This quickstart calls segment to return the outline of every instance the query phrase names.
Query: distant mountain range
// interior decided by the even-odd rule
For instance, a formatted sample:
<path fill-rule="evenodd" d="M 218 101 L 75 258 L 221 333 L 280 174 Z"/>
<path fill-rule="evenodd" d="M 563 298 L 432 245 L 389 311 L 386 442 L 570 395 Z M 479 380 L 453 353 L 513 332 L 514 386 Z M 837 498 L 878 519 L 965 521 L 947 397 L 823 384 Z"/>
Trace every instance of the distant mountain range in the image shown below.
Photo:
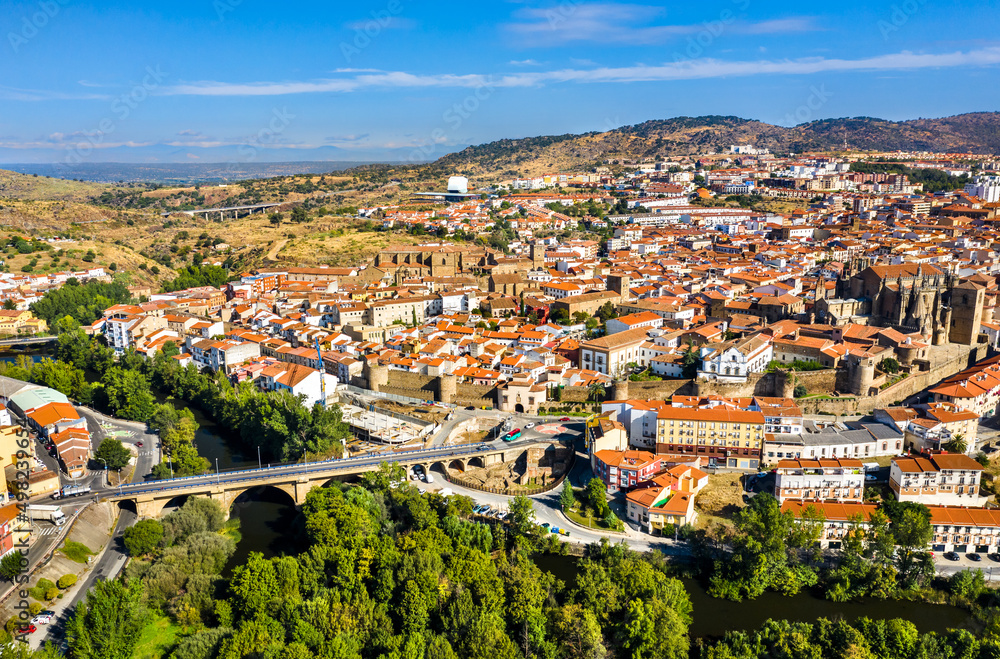
<path fill-rule="evenodd" d="M 4 169 L 24 174 L 51 177 L 59 179 L 76 179 L 100 183 L 137 182 L 153 182 L 165 185 L 216 184 L 251 179 L 269 178 L 297 174 L 324 174 L 353 168 L 368 163 L 356 161 L 291 161 L 272 163 L 83 163 L 74 165 L 52 164 L 16 164 L 2 165 Z"/>
<path fill-rule="evenodd" d="M 681 117 L 665 120 L 654 120 L 605 132 L 502 140 L 469 148 L 440 158 L 434 166 L 472 175 L 528 175 L 591 166 L 608 158 L 655 159 L 685 154 L 703 153 L 709 150 L 724 151 L 731 145 L 750 144 L 780 153 L 843 149 L 845 140 L 849 148 L 873 151 L 919 151 L 1000 154 L 1000 112 L 982 112 L 937 119 L 920 119 L 896 122 L 867 117 L 819 120 L 788 128 L 730 116 Z"/>
<path fill-rule="evenodd" d="M 919 151 L 1000 154 L 1000 112 L 978 112 L 937 119 L 919 119 L 897 122 L 867 117 L 819 120 L 788 128 L 731 116 L 682 117 L 650 121 L 605 132 L 508 139 L 457 149 L 430 164 L 429 172 L 442 175 L 460 173 L 472 176 L 503 178 L 588 168 L 610 158 L 651 159 L 724 150 L 735 144 L 752 144 L 777 153 L 842 150 L 845 140 L 849 148 L 871 151 Z M 2 168 L 25 173 L 103 182 L 152 181 L 170 184 L 199 182 L 212 183 L 299 173 L 327 173 L 365 164 L 413 164 L 413 148 L 373 148 L 362 151 L 329 146 L 312 149 L 275 148 L 240 151 L 238 147 L 182 148 L 163 144 L 132 148 L 120 147 L 101 151 L 102 162 L 88 161 L 75 165 L 37 163 L 65 160 L 65 154 L 0 149 L 0 162 L 37 164 L 5 164 Z"/>

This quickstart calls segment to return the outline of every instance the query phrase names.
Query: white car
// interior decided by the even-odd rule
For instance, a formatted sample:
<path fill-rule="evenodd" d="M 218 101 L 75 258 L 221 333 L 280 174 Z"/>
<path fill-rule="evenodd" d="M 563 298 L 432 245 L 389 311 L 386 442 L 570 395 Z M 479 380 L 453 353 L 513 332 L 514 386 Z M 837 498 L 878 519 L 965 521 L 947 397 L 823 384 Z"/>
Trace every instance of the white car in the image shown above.
<path fill-rule="evenodd" d="M 40 614 L 32 619 L 31 623 L 35 625 L 46 625 L 50 623 L 52 619 L 51 615 L 44 614 Z"/>
<path fill-rule="evenodd" d="M 534 423 L 529 423 L 524 426 L 526 430 L 527 429 L 530 429 L 536 426 L 536 424 Z"/>

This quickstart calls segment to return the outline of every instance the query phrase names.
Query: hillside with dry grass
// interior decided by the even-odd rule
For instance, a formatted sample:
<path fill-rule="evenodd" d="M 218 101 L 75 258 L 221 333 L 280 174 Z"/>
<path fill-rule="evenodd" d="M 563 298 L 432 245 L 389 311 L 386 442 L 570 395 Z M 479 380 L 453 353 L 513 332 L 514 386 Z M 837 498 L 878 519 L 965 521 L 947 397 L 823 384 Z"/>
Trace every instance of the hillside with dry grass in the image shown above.
<path fill-rule="evenodd" d="M 432 165 L 433 169 L 463 173 L 468 176 L 500 179 L 591 168 L 609 160 L 654 160 L 724 151 L 733 144 L 753 144 L 779 153 L 840 150 L 846 140 L 850 149 L 870 151 L 921 151 L 984 154 L 1000 153 L 1000 112 L 982 112 L 937 119 L 924 119 L 896 122 L 867 117 L 821 120 L 786 128 L 757 121 L 725 116 L 687 117 L 650 121 L 605 132 L 502 140 L 469 148 L 441 159 Z"/>

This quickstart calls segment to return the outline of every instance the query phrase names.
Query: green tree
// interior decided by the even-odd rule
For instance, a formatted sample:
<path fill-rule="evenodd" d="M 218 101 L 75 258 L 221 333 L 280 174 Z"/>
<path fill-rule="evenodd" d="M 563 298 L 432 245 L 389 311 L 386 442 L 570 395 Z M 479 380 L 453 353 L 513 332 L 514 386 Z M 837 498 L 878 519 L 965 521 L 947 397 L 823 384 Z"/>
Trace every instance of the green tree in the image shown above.
<path fill-rule="evenodd" d="M 898 361 L 894 358 L 890 357 L 883 360 L 880 364 L 881 369 L 885 372 L 889 374 L 894 374 L 898 373 L 900 369 L 900 365 Z"/>
<path fill-rule="evenodd" d="M 567 659 L 606 659 L 609 655 L 599 622 L 593 612 L 582 607 L 578 604 L 570 604 L 559 608 L 551 613 L 551 625 L 555 639 L 562 650 L 561 656 Z"/>
<path fill-rule="evenodd" d="M 794 398 L 802 398 L 808 395 L 808 388 L 802 383 L 795 385 L 793 392 Z"/>
<path fill-rule="evenodd" d="M 126 529 L 123 535 L 124 544 L 130 556 L 137 557 L 153 553 L 160 545 L 164 536 L 164 528 L 162 523 L 157 520 L 140 520 L 134 525 Z"/>
<path fill-rule="evenodd" d="M 568 477 L 564 480 L 564 484 L 560 496 L 560 505 L 563 510 L 567 510 L 575 506 L 576 500 L 571 483 Z"/>
<path fill-rule="evenodd" d="M 101 443 L 94 455 L 95 461 L 102 462 L 106 465 L 107 469 L 117 471 L 127 466 L 131 457 L 131 453 L 120 440 L 113 438 L 105 438 Z"/>
<path fill-rule="evenodd" d="M 693 343 L 689 342 L 681 356 L 682 372 L 682 377 L 686 379 L 694 379 L 697 375 L 698 370 L 701 362 L 700 351 L 696 349 Z"/>
<path fill-rule="evenodd" d="M 587 500 L 588 505 L 595 516 L 603 519 L 611 511 L 607 501 L 607 488 L 605 482 L 599 478 L 595 477 L 588 482 L 586 490 Z"/>
<path fill-rule="evenodd" d="M 144 625 L 146 615 L 141 605 L 142 585 L 138 579 L 97 582 L 84 601 L 76 609 L 67 624 L 66 633 L 68 645 L 74 656 L 83 659 L 129 659 L 133 656 L 140 631 Z"/>
<path fill-rule="evenodd" d="M 948 579 L 948 589 L 952 594 L 974 601 L 982 594 L 986 588 L 985 579 L 982 570 L 971 570 L 967 569 L 955 573 Z"/>
<path fill-rule="evenodd" d="M 114 367 L 107 371 L 101 381 L 107 409 L 115 416 L 124 419 L 136 421 L 145 421 L 151 417 L 155 407 L 155 400 L 151 392 L 148 380 L 141 372 Z"/>
<path fill-rule="evenodd" d="M 536 527 L 535 514 L 533 503 L 527 496 L 519 495 L 510 500 L 508 506 L 510 515 L 509 519 L 510 525 L 513 531 L 518 534 L 524 536 L 533 534 Z"/>
<path fill-rule="evenodd" d="M 27 569 L 28 565 L 26 555 L 19 550 L 7 553 L 0 561 L 0 576 L 8 580 L 12 580 Z"/>
<path fill-rule="evenodd" d="M 950 440 L 942 445 L 942 448 L 951 453 L 964 454 L 968 451 L 968 444 L 963 434 L 959 433 L 953 436 Z"/>
<path fill-rule="evenodd" d="M 921 585 L 933 577 L 934 571 L 933 563 L 925 548 L 933 537 L 930 511 L 925 505 L 911 502 L 900 502 L 893 500 L 883 502 L 883 510 L 889 519 L 892 536 L 897 547 L 895 563 L 899 574 L 899 584 L 901 588 L 908 589 Z"/>

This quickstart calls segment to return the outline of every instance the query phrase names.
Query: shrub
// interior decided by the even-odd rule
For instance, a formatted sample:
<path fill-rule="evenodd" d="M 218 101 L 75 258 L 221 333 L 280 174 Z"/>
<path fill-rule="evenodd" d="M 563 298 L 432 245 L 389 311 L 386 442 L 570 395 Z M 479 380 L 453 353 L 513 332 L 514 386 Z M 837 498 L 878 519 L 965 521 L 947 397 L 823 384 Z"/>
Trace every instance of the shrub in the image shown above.
<path fill-rule="evenodd" d="M 75 562 L 80 563 L 86 563 L 89 556 L 94 553 L 87 547 L 80 543 L 67 540 L 61 550 L 66 556 Z"/>
<path fill-rule="evenodd" d="M 808 394 L 808 390 L 806 386 L 802 384 L 797 384 L 793 391 L 793 396 L 796 398 L 803 398 Z"/>
<path fill-rule="evenodd" d="M 57 582 L 57 587 L 64 590 L 69 588 L 73 586 L 78 580 L 78 576 L 74 574 L 66 574 L 59 578 Z"/>
<path fill-rule="evenodd" d="M 53 587 L 45 591 L 45 600 L 50 601 L 56 599 L 60 595 L 59 591 L 57 587 Z"/>
<path fill-rule="evenodd" d="M 28 610 L 31 616 L 35 616 L 39 614 L 43 609 L 42 603 L 34 602 L 29 604 Z"/>

